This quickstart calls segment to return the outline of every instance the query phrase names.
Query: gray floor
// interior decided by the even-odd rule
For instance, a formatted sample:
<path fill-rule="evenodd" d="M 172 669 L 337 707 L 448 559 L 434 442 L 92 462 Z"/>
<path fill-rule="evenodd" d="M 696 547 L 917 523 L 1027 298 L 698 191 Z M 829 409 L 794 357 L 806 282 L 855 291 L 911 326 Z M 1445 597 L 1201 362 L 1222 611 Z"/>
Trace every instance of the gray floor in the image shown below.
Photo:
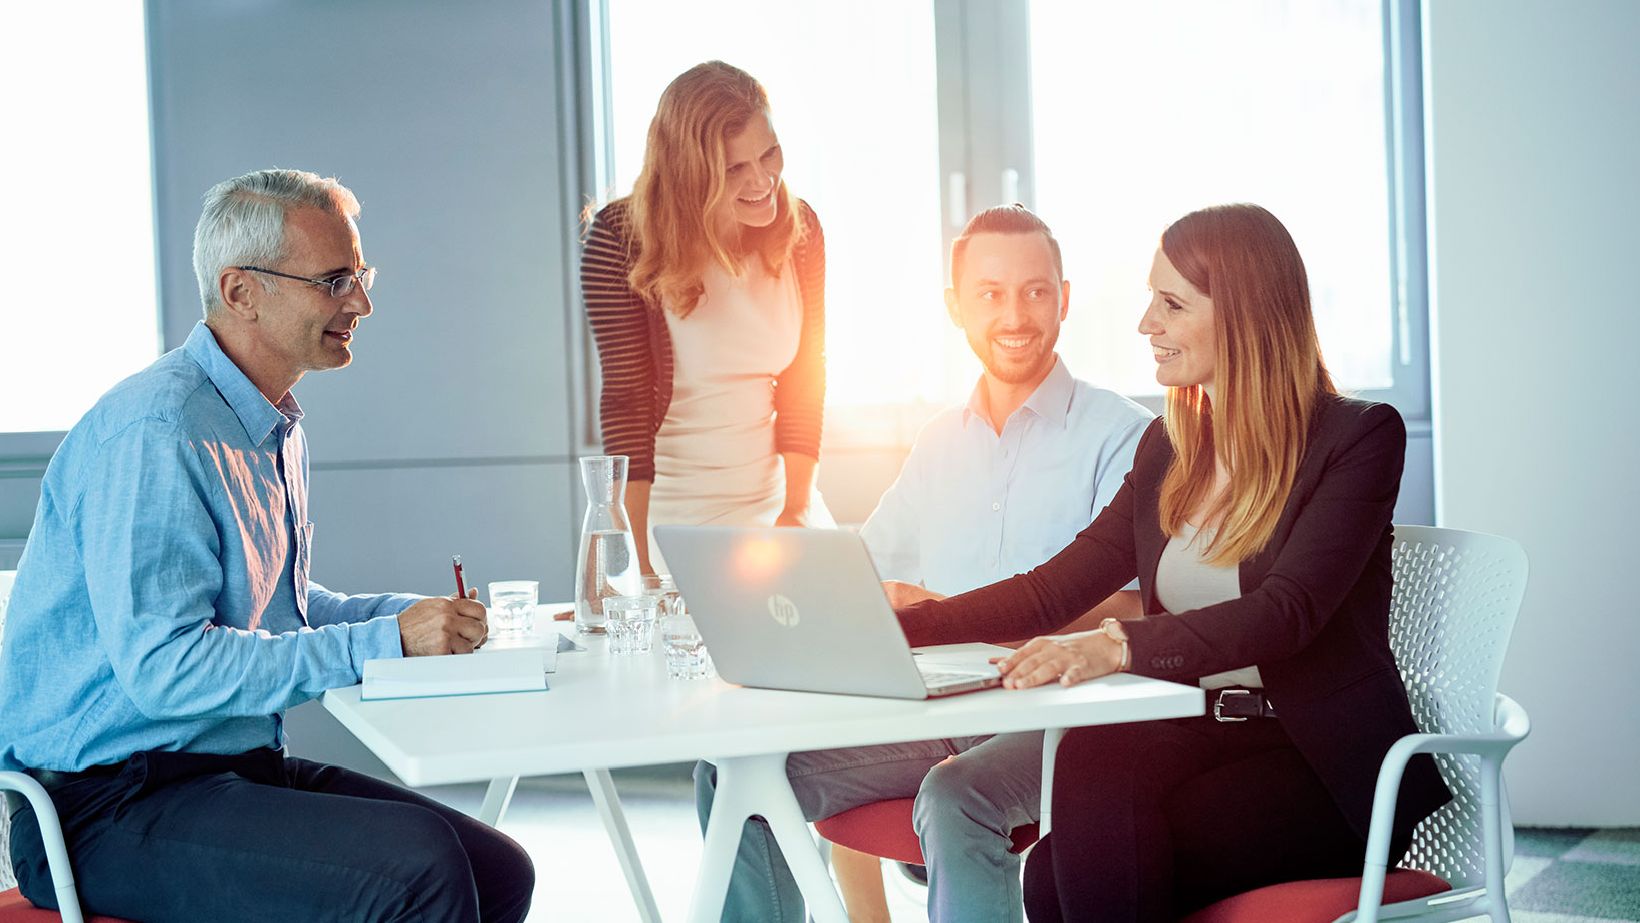
<path fill-rule="evenodd" d="M 538 883 L 531 921 L 638 921 L 626 884 L 584 784 L 578 775 L 524 780 L 501 827 L 522 844 L 536 861 Z M 1523 829 L 1517 832 L 1517 856 L 1507 885 L 1515 923 L 1608 923 L 1612 921 L 1640 921 L 1640 829 Z M 661 911 L 666 920 L 681 919 L 686 912 L 701 848 L 688 766 L 678 765 L 615 772 L 616 783 Z M 922 889 L 891 870 L 885 877 L 895 923 L 925 923 Z M 484 792 L 481 786 L 451 786 L 427 790 L 431 795 L 464 810 L 476 813 Z"/>

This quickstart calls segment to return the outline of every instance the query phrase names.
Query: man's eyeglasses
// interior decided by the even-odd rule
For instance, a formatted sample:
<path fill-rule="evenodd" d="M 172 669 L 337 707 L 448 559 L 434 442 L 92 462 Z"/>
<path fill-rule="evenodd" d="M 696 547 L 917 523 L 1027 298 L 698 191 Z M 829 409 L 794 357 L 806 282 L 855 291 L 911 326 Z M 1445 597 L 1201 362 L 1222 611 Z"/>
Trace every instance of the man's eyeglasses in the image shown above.
<path fill-rule="evenodd" d="M 356 285 L 360 285 L 366 293 L 372 288 L 377 272 L 377 267 L 364 267 L 353 273 L 322 279 L 317 279 L 298 276 L 254 266 L 247 265 L 234 267 L 242 271 L 251 271 L 298 281 L 328 289 L 331 297 L 339 299 L 352 295 Z"/>

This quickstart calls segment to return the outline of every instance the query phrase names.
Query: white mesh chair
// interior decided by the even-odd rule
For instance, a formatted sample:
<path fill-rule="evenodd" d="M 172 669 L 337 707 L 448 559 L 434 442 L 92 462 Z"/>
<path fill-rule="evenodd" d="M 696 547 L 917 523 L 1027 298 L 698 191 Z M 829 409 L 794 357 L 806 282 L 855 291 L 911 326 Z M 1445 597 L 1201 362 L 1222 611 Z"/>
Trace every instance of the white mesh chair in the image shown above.
<path fill-rule="evenodd" d="M 1496 690 L 1504 658 L 1526 586 L 1529 562 L 1519 543 L 1500 536 L 1420 526 L 1396 526 L 1393 553 L 1394 587 L 1389 635 L 1421 734 L 1404 737 L 1385 755 L 1378 781 L 1358 911 L 1343 918 L 1368 923 L 1380 920 L 1455 920 L 1485 912 L 1496 923 L 1510 920 L 1503 881 L 1513 858 L 1513 832 L 1502 777 L 1503 759 L 1529 732 L 1529 718 L 1519 704 Z M 1404 866 L 1432 872 L 1453 886 L 1450 892 L 1380 907 L 1378 896 L 1384 879 L 1395 796 L 1407 760 L 1416 753 L 1433 753 L 1454 798 L 1416 828 Z"/>
<path fill-rule="evenodd" d="M 1519 543 L 1498 536 L 1420 526 L 1396 526 L 1392 554 L 1394 585 L 1389 623 L 1390 639 L 1420 732 L 1404 737 L 1389 750 L 1380 767 L 1362 877 L 1278 884 L 1229 898 L 1189 915 L 1184 923 L 1373 923 L 1392 920 L 1447 921 L 1488 914 L 1494 923 L 1510 920 L 1502 881 L 1512 860 L 1513 837 L 1501 775 L 1502 760 L 1529 732 L 1527 715 L 1516 702 L 1497 692 L 1499 674 L 1527 581 L 1527 559 Z M 1386 868 L 1396 797 L 1407 761 L 1417 753 L 1433 753 L 1454 799 L 1415 828 L 1411 849 L 1397 871 Z"/>
<path fill-rule="evenodd" d="M 47 852 L 49 865 L 64 923 L 82 923 L 83 919 L 70 868 L 66 846 L 55 810 L 45 790 L 33 778 L 21 773 L 0 771 L 0 791 L 18 792 L 28 799 L 37 817 Z M 0 810 L 0 905 L 22 906 L 18 899 L 8 900 L 8 890 L 15 887 L 9 850 L 10 832 L 9 810 Z M 0 571 L 0 645 L 3 645 L 6 610 L 15 571 Z M 12 919 L 7 906 L 0 906 L 0 921 Z"/>

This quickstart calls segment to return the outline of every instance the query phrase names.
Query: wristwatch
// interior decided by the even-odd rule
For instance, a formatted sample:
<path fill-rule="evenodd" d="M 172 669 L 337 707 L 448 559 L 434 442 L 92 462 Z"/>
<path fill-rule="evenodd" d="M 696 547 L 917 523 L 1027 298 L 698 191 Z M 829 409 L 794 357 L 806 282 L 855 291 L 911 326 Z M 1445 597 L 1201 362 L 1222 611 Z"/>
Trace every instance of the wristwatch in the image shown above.
<path fill-rule="evenodd" d="M 1122 645 L 1120 663 L 1118 667 L 1118 672 L 1124 672 L 1130 667 L 1130 651 L 1128 635 L 1120 620 L 1112 617 L 1106 617 L 1100 624 L 1099 629 L 1113 640 L 1118 642 Z"/>

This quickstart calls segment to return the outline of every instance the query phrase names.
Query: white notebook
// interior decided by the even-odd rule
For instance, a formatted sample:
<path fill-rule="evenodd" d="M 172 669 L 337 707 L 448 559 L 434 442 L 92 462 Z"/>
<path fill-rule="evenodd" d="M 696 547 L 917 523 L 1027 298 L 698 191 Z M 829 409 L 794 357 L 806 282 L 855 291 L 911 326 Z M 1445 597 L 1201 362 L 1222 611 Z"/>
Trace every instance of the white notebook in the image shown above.
<path fill-rule="evenodd" d="M 547 690 L 548 657 L 557 654 L 550 649 L 534 647 L 502 650 L 482 650 L 475 654 L 413 657 L 367 660 L 364 665 L 361 700 L 370 700 Z"/>

